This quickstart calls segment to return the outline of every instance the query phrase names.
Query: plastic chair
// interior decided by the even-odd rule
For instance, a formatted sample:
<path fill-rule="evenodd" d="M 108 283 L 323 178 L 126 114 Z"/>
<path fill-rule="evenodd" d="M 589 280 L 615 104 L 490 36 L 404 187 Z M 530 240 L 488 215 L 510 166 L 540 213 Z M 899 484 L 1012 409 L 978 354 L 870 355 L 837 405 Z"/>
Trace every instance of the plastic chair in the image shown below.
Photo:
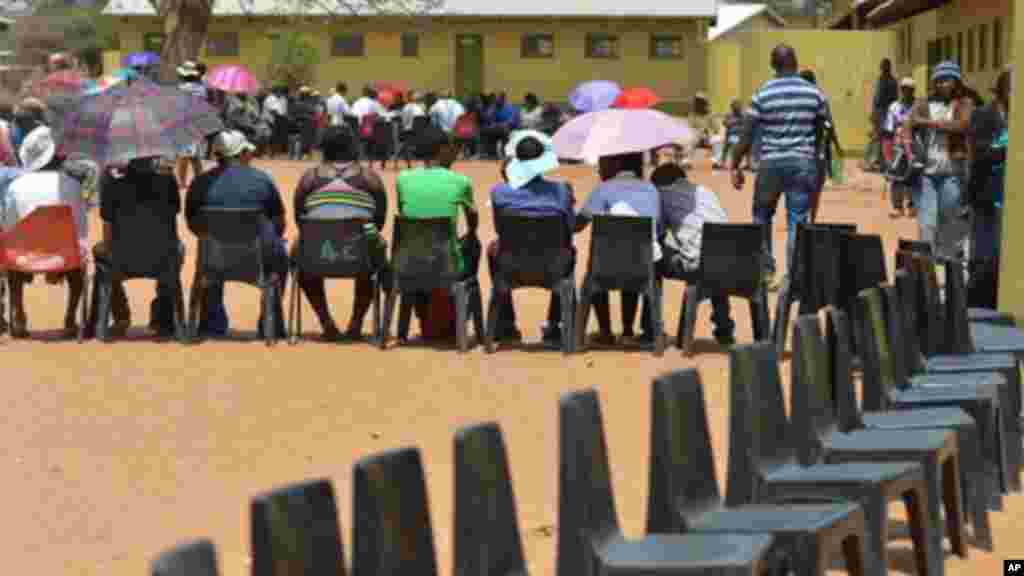
<path fill-rule="evenodd" d="M 704 394 L 699 374 L 694 368 L 663 375 L 654 381 L 652 395 L 651 451 L 647 521 L 647 533 L 772 533 L 776 553 L 791 559 L 793 568 L 799 576 L 824 575 L 836 557 L 845 558 L 848 573 L 855 576 L 863 574 L 864 512 L 857 503 L 787 503 L 783 505 L 753 504 L 727 509 L 721 499 L 706 416 Z"/>
<path fill-rule="evenodd" d="M 152 576 L 219 576 L 218 563 L 216 551 L 212 542 L 204 539 L 182 544 L 159 555 L 152 563 L 150 572 Z"/>
<path fill-rule="evenodd" d="M 403 448 L 380 453 L 362 458 L 354 465 L 353 576 L 370 576 L 384 574 L 395 576 L 438 576 L 424 474 L 419 450 L 415 448 Z"/>
<path fill-rule="evenodd" d="M 702 237 L 700 266 L 697 283 L 687 285 L 682 305 L 677 340 L 685 356 L 692 356 L 697 315 L 699 302 L 714 293 L 722 293 L 748 299 L 755 341 L 768 337 L 769 324 L 767 290 L 762 280 L 761 268 L 763 236 L 763 226 L 755 224 L 734 224 L 704 223 Z"/>
<path fill-rule="evenodd" d="M 487 328 L 484 338 L 485 352 L 494 353 L 497 328 L 500 324 L 500 294 L 507 294 L 518 288 L 541 288 L 552 291 L 561 299 L 561 328 L 563 353 L 569 354 L 575 351 L 575 330 L 573 324 L 576 301 L 574 275 L 569 273 L 572 255 L 565 245 L 566 226 L 561 216 L 535 217 L 515 215 L 498 215 L 495 223 L 499 238 L 499 247 L 496 270 L 492 282 L 491 296 L 487 316 Z"/>
<path fill-rule="evenodd" d="M 853 316 L 857 305 L 857 297 L 861 290 L 872 288 L 886 282 L 888 278 L 885 253 L 882 238 L 878 235 L 847 234 L 842 236 L 840 258 L 843 264 L 839 285 L 838 303 L 830 303 Z M 850 335 L 856 362 L 860 362 L 861 348 L 859 334 L 856 330 Z"/>
<path fill-rule="evenodd" d="M 509 469 L 502 433 L 498 424 L 492 422 L 460 429 L 455 436 L 455 476 L 454 575 L 509 576 L 528 576 L 528 570 L 524 557 Z"/>
<path fill-rule="evenodd" d="M 398 294 L 403 296 L 399 318 L 398 335 L 401 341 L 406 338 L 411 314 L 411 304 L 405 301 L 405 295 L 424 293 L 440 288 L 450 290 L 455 299 L 456 325 L 456 340 L 460 352 L 468 352 L 469 344 L 466 322 L 472 320 L 476 336 L 482 340 L 484 336 L 482 300 L 478 278 L 475 272 L 467 278 L 461 280 L 450 252 L 450 244 L 453 232 L 450 218 L 414 219 L 399 217 L 395 220 L 393 233 L 392 262 L 394 273 L 391 291 L 386 302 L 381 336 L 379 344 L 382 349 L 386 346 Z"/>
<path fill-rule="evenodd" d="M 373 297 L 373 335 L 375 343 L 381 340 L 381 263 L 373 261 L 371 239 L 365 230 L 370 222 L 366 219 L 338 219 L 334 220 L 298 220 L 299 235 L 292 260 L 292 275 L 295 281 L 292 293 L 289 322 L 290 343 L 295 345 L 302 334 L 302 311 L 299 281 L 301 274 L 328 279 L 355 279 L 364 274 L 369 274 Z"/>
<path fill-rule="evenodd" d="M 982 458 L 982 449 L 978 427 L 973 418 L 961 409 L 954 407 L 925 408 L 887 412 L 861 412 L 858 406 L 852 376 L 847 314 L 831 306 L 821 312 L 826 321 L 825 338 L 836 412 L 841 430 L 887 430 L 891 431 L 941 429 L 957 432 L 961 461 L 961 485 L 967 516 L 972 519 L 975 543 L 984 548 L 992 549 L 992 537 L 988 514 L 988 505 L 992 493 L 997 493 L 989 483 Z"/>
<path fill-rule="evenodd" d="M 96 259 L 96 274 L 99 279 L 95 330 L 98 338 L 104 341 L 110 341 L 109 325 L 114 284 L 128 280 L 143 279 L 167 282 L 174 294 L 173 311 L 173 321 L 176 338 L 181 342 L 186 341 L 184 304 L 180 277 L 183 258 L 174 223 L 175 216 L 158 213 L 141 204 L 119 203 L 112 232 L 112 240 L 108 258 Z"/>
<path fill-rule="evenodd" d="M 596 392 L 592 389 L 563 395 L 560 400 L 560 452 L 557 576 L 589 576 L 610 575 L 619 576 L 734 575 L 745 574 L 753 576 L 767 572 L 776 562 L 770 553 L 773 541 L 771 534 L 658 534 L 627 541 L 619 526 L 611 483 L 600 405 Z"/>
<path fill-rule="evenodd" d="M 840 246 L 837 234 L 856 232 L 856 225 L 843 223 L 797 224 L 794 247 L 794 262 L 778 293 L 773 329 L 773 337 L 777 347 L 777 353 L 781 356 L 784 351 L 792 303 L 800 301 L 800 314 L 812 313 L 830 303 L 825 299 L 826 289 L 820 285 L 824 282 L 837 282 L 841 276 L 842 263 L 840 259 Z"/>
<path fill-rule="evenodd" d="M 1005 321 L 971 322 L 967 305 L 967 290 L 962 273 L 956 275 L 954 271 L 963 271 L 959 263 L 951 261 L 946 261 L 946 313 L 955 353 L 975 352 L 988 354 L 993 353 L 1013 354 L 1018 359 L 1024 359 L 1024 331 Z"/>
<path fill-rule="evenodd" d="M 397 150 L 396 142 L 395 125 L 389 120 L 382 118 L 377 118 L 373 124 L 370 141 L 372 145 L 373 157 L 381 162 L 381 167 L 385 169 L 388 159 L 391 159 L 393 154 Z"/>
<path fill-rule="evenodd" d="M 289 576 L 295 574 L 315 576 L 343 576 L 347 574 L 333 488 L 329 480 L 319 479 L 283 487 L 253 498 L 250 504 L 251 534 L 252 576 Z"/>
<path fill-rule="evenodd" d="M 867 430 L 841 431 L 835 413 L 827 354 L 816 315 L 803 315 L 798 318 L 794 328 L 794 363 L 791 371 L 792 421 L 796 429 L 800 430 L 805 444 L 801 460 L 804 466 L 819 463 L 838 464 L 849 462 L 889 462 L 916 461 L 921 464 L 928 487 L 926 507 L 928 523 L 935 526 L 941 525 L 944 504 L 947 533 L 952 549 L 958 556 L 965 557 L 963 506 L 962 498 L 959 450 L 956 433 L 941 429 L 904 430 L 897 432 L 882 430 Z M 936 539 L 929 547 L 930 574 L 944 573 L 942 535 L 938 529 L 930 532 Z"/>
<path fill-rule="evenodd" d="M 755 502 L 762 503 L 783 502 L 792 498 L 853 500 L 861 504 L 865 512 L 866 573 L 878 576 L 887 575 L 888 502 L 903 499 L 910 524 L 918 574 L 929 574 L 931 545 L 938 540 L 930 533 L 939 528 L 927 522 L 927 486 L 920 463 L 910 462 L 820 464 L 801 466 L 797 459 L 798 441 L 795 430 L 787 418 L 773 341 L 734 347 L 730 352 L 730 442 L 727 505 L 734 506 Z"/>
<path fill-rule="evenodd" d="M 190 325 L 189 331 L 192 339 L 198 339 L 201 298 L 200 290 L 213 283 L 234 282 L 248 284 L 259 288 L 262 294 L 263 332 L 267 345 L 276 343 L 276 315 L 279 308 L 280 296 L 277 284 L 265 267 L 269 255 L 262 238 L 262 229 L 265 217 L 261 209 L 242 209 L 205 207 L 201 212 L 206 228 L 206 235 L 199 238 L 199 248 L 189 307 Z"/>
<path fill-rule="evenodd" d="M 650 307 L 654 334 L 653 352 L 656 357 L 662 356 L 665 347 L 661 281 L 656 273 L 653 259 L 654 223 L 650 217 L 611 215 L 593 215 L 588 267 L 579 292 L 579 301 L 575 318 L 576 346 L 579 351 L 585 349 L 586 329 L 594 294 L 614 290 L 635 292 L 644 294 Z"/>
<path fill-rule="evenodd" d="M 10 231 L 0 232 L 0 271 L 32 274 L 80 271 L 83 279 L 83 292 L 81 297 L 78 342 L 83 342 L 85 328 L 88 320 L 89 278 L 87 263 L 82 256 L 82 251 L 74 215 L 70 205 L 36 207 L 28 216 L 19 221 Z M 13 300 L 8 305 L 9 325 L 13 325 Z"/>

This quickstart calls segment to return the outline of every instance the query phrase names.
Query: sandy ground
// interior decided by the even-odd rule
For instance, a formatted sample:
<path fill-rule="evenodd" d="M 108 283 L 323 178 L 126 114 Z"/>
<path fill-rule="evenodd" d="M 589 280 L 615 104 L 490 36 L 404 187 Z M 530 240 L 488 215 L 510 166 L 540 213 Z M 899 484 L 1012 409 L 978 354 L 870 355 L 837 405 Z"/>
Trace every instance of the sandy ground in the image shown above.
<path fill-rule="evenodd" d="M 248 498 L 278 485 L 316 477 L 330 477 L 336 489 L 347 558 L 351 560 L 351 466 L 358 457 L 388 448 L 419 445 L 425 461 L 439 567 L 449 575 L 452 557 L 453 435 L 458 427 L 490 419 L 500 421 L 506 436 L 526 553 L 533 574 L 553 574 L 555 538 L 549 533 L 557 518 L 557 399 L 567 390 L 597 386 L 602 399 L 619 514 L 626 534 L 639 535 L 644 525 L 647 482 L 649 389 L 652 378 L 669 370 L 698 366 L 703 377 L 721 480 L 727 444 L 727 355 L 711 340 L 710 305 L 702 305 L 696 358 L 686 359 L 673 347 L 660 360 L 643 351 L 593 351 L 566 359 L 558 353 L 503 350 L 493 356 L 414 348 L 379 351 L 366 344 L 330 345 L 312 341 L 269 349 L 253 339 L 257 312 L 257 290 L 232 284 L 227 301 L 233 324 L 249 341 L 209 342 L 197 347 L 152 343 L 137 328 L 131 341 L 113 344 L 3 341 L 0 401 L 8 413 L 0 425 L 5 491 L 1 533 L 9 574 L 67 574 L 140 575 L 157 552 L 189 538 L 210 537 L 219 548 L 223 575 L 248 574 Z M 857 222 L 861 231 L 883 235 L 890 255 L 898 238 L 916 234 L 911 220 L 890 220 L 878 178 L 854 173 L 848 187 L 826 190 L 820 220 Z M 1024 547 L 1016 537 L 1024 501 L 1011 496 L 1003 513 L 993 514 L 996 554 L 971 549 L 969 561 L 948 557 L 947 574 L 995 574 L 1004 558 L 1021 557 Z M 27 291 L 31 330 L 52 330 L 60 327 L 64 290 L 37 282 Z M 692 177 L 718 191 L 733 220 L 749 220 L 751 190 L 733 191 L 725 173 L 712 174 L 702 162 Z M 477 183 L 476 197 L 483 214 L 480 236 L 485 243 L 495 236 L 486 193 L 498 177 L 494 163 L 459 164 Z M 521 329 L 534 341 L 544 317 L 547 293 L 527 291 L 516 293 Z M 290 192 L 307 163 L 265 162 L 259 165 L 272 171 L 290 205 Z M 127 284 L 136 326 L 146 323 L 152 289 L 147 281 Z M 336 320 L 344 326 L 350 309 L 351 285 L 336 281 L 328 289 Z M 563 167 L 559 175 L 572 179 L 582 199 L 596 181 L 589 167 Z M 666 284 L 666 327 L 674 338 L 682 286 Z M 905 542 L 893 542 L 892 569 L 913 571 Z M 733 301 L 739 341 L 751 339 L 746 305 Z M 189 237 L 185 284 L 191 280 L 195 242 Z M 780 250 L 784 236 L 784 218 L 777 218 L 774 237 Z M 319 329 L 307 305 L 307 328 Z M 586 253 L 588 233 L 580 236 L 577 245 Z M 383 173 L 390 187 L 396 171 Z M 618 297 L 614 297 L 613 319 L 618 317 Z"/>

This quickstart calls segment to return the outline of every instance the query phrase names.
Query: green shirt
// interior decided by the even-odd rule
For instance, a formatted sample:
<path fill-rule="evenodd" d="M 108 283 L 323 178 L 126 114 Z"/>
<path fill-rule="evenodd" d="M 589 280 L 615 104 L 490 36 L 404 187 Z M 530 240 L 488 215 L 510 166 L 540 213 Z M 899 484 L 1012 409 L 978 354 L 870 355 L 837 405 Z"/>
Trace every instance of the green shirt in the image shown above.
<path fill-rule="evenodd" d="M 458 274 L 463 274 L 466 268 L 457 233 L 458 210 L 460 206 L 471 212 L 476 212 L 473 195 L 472 181 L 468 177 L 440 167 L 431 167 L 403 171 L 396 180 L 399 216 L 414 219 L 439 218 L 446 217 L 451 219 L 452 237 L 450 248 Z"/>

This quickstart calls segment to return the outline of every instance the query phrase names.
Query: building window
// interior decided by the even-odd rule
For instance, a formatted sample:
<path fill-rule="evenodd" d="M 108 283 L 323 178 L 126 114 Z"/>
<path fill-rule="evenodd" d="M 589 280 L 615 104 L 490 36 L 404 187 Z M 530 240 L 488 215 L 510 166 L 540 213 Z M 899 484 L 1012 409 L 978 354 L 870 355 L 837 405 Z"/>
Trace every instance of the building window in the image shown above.
<path fill-rule="evenodd" d="M 419 58 L 419 34 L 412 32 L 403 32 L 400 37 L 400 52 L 402 58 Z"/>
<path fill-rule="evenodd" d="M 675 35 L 652 35 L 650 39 L 649 59 L 681 59 L 683 56 L 683 41 L 681 36 Z"/>
<path fill-rule="evenodd" d="M 1000 18 L 996 18 L 993 22 L 992 29 L 993 59 L 993 67 L 998 69 L 1003 66 L 1002 28 L 1002 22 Z"/>
<path fill-rule="evenodd" d="M 542 34 L 524 34 L 521 38 L 521 58 L 553 58 L 555 53 L 554 44 L 554 38 L 553 34 L 544 33 Z"/>
<path fill-rule="evenodd" d="M 586 35 L 585 46 L 585 54 L 586 58 L 595 59 L 619 59 L 619 39 L 616 35 L 591 33 Z"/>
<path fill-rule="evenodd" d="M 982 71 L 985 70 L 987 57 L 987 24 L 981 24 L 978 31 L 978 71 Z"/>
<path fill-rule="evenodd" d="M 147 33 L 143 35 L 143 50 L 157 54 L 161 54 L 163 45 L 165 41 L 165 35 L 162 33 Z"/>
<path fill-rule="evenodd" d="M 974 29 L 973 27 L 967 30 L 967 43 L 966 66 L 966 71 L 971 74 L 974 71 L 975 63 L 975 38 Z"/>
<path fill-rule="evenodd" d="M 365 42 L 363 33 L 345 33 L 335 35 L 332 40 L 332 57 L 339 58 L 357 58 L 365 56 Z"/>
<path fill-rule="evenodd" d="M 963 69 L 963 56 L 964 58 L 963 49 L 963 40 L 964 42 L 963 32 L 958 32 L 957 37 L 956 55 L 957 65 Z"/>
<path fill-rule="evenodd" d="M 240 53 L 239 36 L 237 32 L 223 32 L 225 33 L 210 34 L 206 41 L 206 55 L 209 57 L 238 57 Z"/>

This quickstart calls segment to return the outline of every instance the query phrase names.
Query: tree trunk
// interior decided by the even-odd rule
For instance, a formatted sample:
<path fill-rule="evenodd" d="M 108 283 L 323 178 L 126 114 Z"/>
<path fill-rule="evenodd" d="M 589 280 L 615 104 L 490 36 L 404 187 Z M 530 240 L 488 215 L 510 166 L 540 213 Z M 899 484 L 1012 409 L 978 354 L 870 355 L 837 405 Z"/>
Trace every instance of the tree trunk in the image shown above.
<path fill-rule="evenodd" d="M 212 14 L 213 0 L 152 0 L 159 1 L 158 14 L 162 17 L 165 36 L 161 57 L 160 79 L 165 82 L 174 82 L 177 76 L 175 69 L 187 60 L 196 61 L 206 37 Z"/>

